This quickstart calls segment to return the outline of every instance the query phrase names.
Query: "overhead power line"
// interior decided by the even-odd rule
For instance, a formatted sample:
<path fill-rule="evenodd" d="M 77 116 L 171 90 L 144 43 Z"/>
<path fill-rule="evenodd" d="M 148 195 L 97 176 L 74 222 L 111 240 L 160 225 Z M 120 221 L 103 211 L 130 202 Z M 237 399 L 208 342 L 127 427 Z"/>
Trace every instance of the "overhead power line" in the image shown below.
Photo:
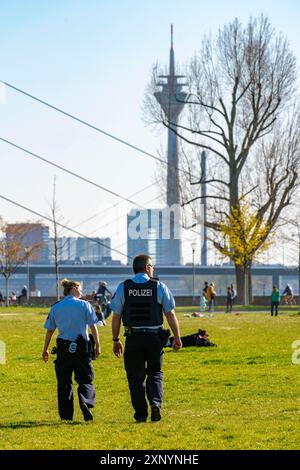
<path fill-rule="evenodd" d="M 98 132 L 103 134 L 108 137 L 141 153 L 166 165 L 170 165 L 168 162 L 128 142 L 112 134 L 107 132 L 100 128 L 88 122 L 57 107 L 23 90 L 18 88 L 11 84 L 7 82 L 0 80 L 1 83 L 14 90 L 52 109 L 80 123 Z M 179 171 L 186 172 L 178 168 L 175 168 Z"/>
<path fill-rule="evenodd" d="M 126 213 L 119 216 L 115 217 L 111 220 L 100 226 L 99 226 L 96 228 L 91 232 L 87 235 L 95 234 L 93 233 L 99 232 L 105 228 L 112 225 L 114 223 L 115 223 L 124 218 L 127 217 L 127 213 Z M 147 201 L 145 204 L 149 204 L 157 200 L 158 198 L 156 197 L 152 199 Z"/>
<path fill-rule="evenodd" d="M 88 179 L 49 160 L 39 155 L 35 154 L 35 153 L 16 144 L 0 136 L 0 140 L 9 145 L 20 150 L 25 153 L 36 158 L 69 174 L 92 185 L 121 199 L 122 200 L 130 203 L 137 207 L 139 207 L 145 210 L 147 209 L 146 207 L 133 201 L 132 200 L 121 195 L 115 192 Z M 154 198 L 154 200 L 158 198 Z"/>
<path fill-rule="evenodd" d="M 0 136 L 0 140 L 20 150 L 29 155 L 34 157 L 67 173 L 94 186 L 117 197 L 134 205 L 141 207 L 144 209 L 146 208 L 129 199 L 111 190 L 92 181 L 84 177 L 53 162 L 22 147 Z"/>
<path fill-rule="evenodd" d="M 58 222 L 56 222 L 57 225 L 70 231 L 81 237 L 85 238 L 93 242 L 111 250 L 129 259 L 132 259 L 132 257 L 122 252 L 94 239 L 79 232 L 65 225 Z M 4 196 L 0 194 L 0 198 L 8 202 L 29 212 L 45 220 L 47 220 L 53 224 L 53 220 L 49 217 L 39 213 L 23 205 Z"/>
<path fill-rule="evenodd" d="M 100 211 L 84 220 L 72 228 L 76 228 L 98 217 L 103 214 L 105 214 L 123 203 L 123 201 L 120 201 Z M 150 184 L 143 188 L 128 196 L 130 198 L 135 196 L 143 192 L 153 186 L 153 183 Z M 160 198 L 156 197 L 156 198 L 152 200 L 145 203 L 143 204 L 146 204 Z M 115 219 L 114 218 L 113 223 L 114 221 L 119 219 Z"/>

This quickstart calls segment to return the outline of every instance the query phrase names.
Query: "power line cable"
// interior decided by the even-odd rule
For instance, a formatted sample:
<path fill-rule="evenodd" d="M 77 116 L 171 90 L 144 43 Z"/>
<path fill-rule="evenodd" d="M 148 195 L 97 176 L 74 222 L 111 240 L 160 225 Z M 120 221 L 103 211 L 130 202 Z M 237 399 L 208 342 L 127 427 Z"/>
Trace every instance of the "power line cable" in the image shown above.
<path fill-rule="evenodd" d="M 59 165 L 39 155 L 35 154 L 35 153 L 16 144 L 0 136 L 0 140 L 9 145 L 20 150 L 25 153 L 36 158 L 69 174 L 92 185 L 121 199 L 145 210 L 148 209 L 142 205 L 135 202 L 125 197 L 94 182 L 90 180 Z"/>
<path fill-rule="evenodd" d="M 0 140 L 20 150 L 29 155 L 34 157 L 67 173 L 86 182 L 119 198 L 123 201 L 128 202 L 132 204 L 137 207 L 139 207 L 145 210 L 146 207 L 133 201 L 130 199 L 112 191 L 92 181 L 57 164 L 39 155 L 35 154 L 35 153 L 1 137 L 0 136 Z M 146 204 L 155 200 L 159 198 L 155 198 L 150 200 Z M 94 216 L 84 221 L 84 222 L 88 221 L 95 217 Z M 111 207 L 116 207 L 119 203 L 116 204 Z M 77 227 L 83 223 L 80 223 L 74 227 Z M 134 194 L 137 194 L 143 191 L 139 191 Z M 152 185 L 147 186 L 146 189 L 152 186 Z M 104 226 L 105 228 L 109 223 Z"/>
<path fill-rule="evenodd" d="M 105 209 L 104 209 L 90 217 L 84 220 L 78 224 L 73 227 L 74 228 L 76 228 L 90 221 L 106 212 L 110 211 L 123 203 L 125 201 L 120 201 L 112 205 Z M 148 185 L 140 190 L 128 196 L 130 198 L 135 196 L 145 191 L 154 185 L 153 184 L 152 182 L 150 185 Z M 149 202 L 147 202 L 143 204 L 147 204 L 152 201 L 147 201 Z M 155 200 L 159 198 L 158 196 L 157 198 L 153 199 L 153 201 Z M 163 179 L 161 179 L 157 181 L 161 181 Z M 116 219 L 114 220 L 119 220 L 117 219 Z"/>
<path fill-rule="evenodd" d="M 81 237 L 85 238 L 93 242 L 111 250 L 119 254 L 128 258 L 132 259 L 132 257 L 122 252 L 94 239 L 79 232 L 65 225 L 58 222 L 56 222 L 57 225 L 70 231 Z M 23 205 L 4 196 L 0 194 L 0 198 L 33 214 L 34 214 L 39 217 L 52 223 L 53 223 L 53 220 L 47 216 L 46 216 L 35 211 Z"/>
<path fill-rule="evenodd" d="M 99 226 L 87 235 L 90 235 L 101 230 L 114 223 L 120 220 L 128 215 L 127 213 L 121 215 L 116 218 L 113 219 L 108 222 L 107 222 L 99 227 Z M 157 200 L 159 198 L 157 197 L 156 197 L 152 199 L 147 201 L 145 204 L 148 204 L 152 202 Z"/>
<path fill-rule="evenodd" d="M 183 235 L 180 239 L 183 243 L 188 243 L 192 240 Z M 199 237 L 200 233 L 197 232 L 189 228 L 185 228 L 184 226 L 180 226 L 185 230 L 189 230 L 189 232 L 193 232 L 194 233 Z M 118 249 L 119 249 L 126 246 L 127 245 L 127 241 L 125 241 L 115 247 Z M 148 241 L 153 241 L 153 239 L 148 239 Z M 156 238 L 155 240 L 157 240 Z"/>
<path fill-rule="evenodd" d="M 86 178 L 53 162 L 22 147 L 0 136 L 0 140 L 22 151 L 27 154 L 36 158 L 69 174 L 94 186 L 127 202 L 136 206 L 142 207 L 144 209 L 144 207 L 129 199 L 124 197 L 117 193 Z"/>
<path fill-rule="evenodd" d="M 109 137 L 142 153 L 168 166 L 174 166 L 166 161 L 140 148 L 101 129 L 96 126 L 85 121 L 39 98 L 7 82 L 0 80 L 0 82 L 12 89 L 56 111 L 65 115 L 70 118 L 75 120 L 82 124 L 91 128 Z M 41 158 L 43 160 L 55 166 L 76 176 L 76 174 L 65 169 L 53 163 Z M 190 174 L 184 170 L 177 167 L 173 168 L 185 174 Z M 82 177 L 82 179 L 96 186 L 96 184 Z M 111 191 L 97 185 L 101 189 L 105 190 L 109 192 Z M 15 145 L 10 142 L 0 138 L 2 141 Z M 16 147 L 22 150 L 27 151 L 18 146 Z M 128 202 L 138 205 L 138 204 L 132 202 L 128 200 Z M 32 153 L 30 153 L 34 156 L 39 157 Z M 116 196 L 121 197 L 115 193 Z"/>
<path fill-rule="evenodd" d="M 23 90 L 18 88 L 11 84 L 7 82 L 0 80 L 0 83 L 2 83 L 8 87 L 46 106 L 74 120 L 92 129 L 105 135 L 110 138 L 139 152 L 166 165 L 171 165 L 168 162 L 124 140 L 112 134 L 107 132 L 100 128 L 88 122 L 57 107 Z M 177 167 L 173 167 L 181 172 L 188 173 L 183 170 Z"/>
<path fill-rule="evenodd" d="M 56 222 L 57 225 L 79 236 L 89 240 L 93 242 L 94 243 L 109 249 L 110 250 L 119 254 L 126 257 L 128 259 L 134 259 L 129 255 L 124 253 L 103 243 L 77 231 L 65 225 L 58 222 Z M 52 223 L 53 223 L 53 220 L 47 216 L 46 216 L 23 205 L 4 196 L 0 194 L 0 198 L 35 215 L 39 217 Z M 122 243 L 124 244 L 122 244 L 118 246 L 123 246 L 127 243 Z"/>

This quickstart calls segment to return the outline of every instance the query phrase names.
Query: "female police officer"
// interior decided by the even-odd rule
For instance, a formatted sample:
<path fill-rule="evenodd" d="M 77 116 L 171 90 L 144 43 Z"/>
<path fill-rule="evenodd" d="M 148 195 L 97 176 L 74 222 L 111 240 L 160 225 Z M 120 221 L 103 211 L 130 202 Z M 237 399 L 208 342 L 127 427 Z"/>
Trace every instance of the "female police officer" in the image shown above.
<path fill-rule="evenodd" d="M 135 276 L 131 279 L 119 284 L 116 292 L 112 299 L 111 306 L 113 311 L 112 328 L 114 346 L 113 350 L 116 357 L 121 357 L 123 349 L 119 336 L 121 322 L 121 318 L 125 328 L 126 339 L 124 355 L 124 361 L 131 397 L 132 404 L 135 411 L 134 417 L 137 422 L 146 422 L 148 414 L 145 391 L 151 407 L 151 421 L 159 421 L 161 417 L 161 409 L 163 393 L 163 375 L 162 370 L 163 342 L 162 338 L 163 326 L 163 311 L 174 336 L 173 349 L 177 350 L 182 347 L 178 321 L 174 310 L 175 306 L 174 298 L 166 285 L 153 278 L 154 267 L 150 256 L 142 254 L 136 256 L 133 261 L 133 269 Z"/>
<path fill-rule="evenodd" d="M 52 307 L 44 326 L 47 329 L 42 357 L 45 363 L 49 358 L 48 347 L 55 329 L 58 328 L 57 347 L 57 358 L 55 362 L 55 368 L 58 384 L 58 405 L 60 418 L 66 420 L 72 420 L 74 413 L 74 406 L 72 380 L 72 373 L 74 372 L 76 382 L 78 383 L 78 392 L 79 402 L 85 421 L 93 420 L 93 416 L 90 409 L 94 407 L 95 395 L 94 387 L 92 382 L 94 377 L 93 371 L 91 363 L 90 344 L 88 334 L 88 326 L 90 327 L 95 344 L 96 349 L 95 356 L 98 357 L 100 353 L 100 347 L 97 327 L 95 326 L 98 320 L 93 308 L 88 302 L 80 299 L 82 294 L 80 282 L 65 279 L 60 283 L 64 288 L 64 299 L 55 303 Z"/>

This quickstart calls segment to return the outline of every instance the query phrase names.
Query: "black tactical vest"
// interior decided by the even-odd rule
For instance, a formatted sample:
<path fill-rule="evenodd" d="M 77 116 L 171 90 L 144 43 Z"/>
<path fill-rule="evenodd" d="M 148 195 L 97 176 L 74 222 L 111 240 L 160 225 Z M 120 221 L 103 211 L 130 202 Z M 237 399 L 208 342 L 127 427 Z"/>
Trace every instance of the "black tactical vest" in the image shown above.
<path fill-rule="evenodd" d="M 123 322 L 124 326 L 133 327 L 145 327 L 162 325 L 163 323 L 162 305 L 157 302 L 157 281 L 149 280 L 144 283 L 136 283 L 131 280 L 126 280 L 124 283 L 124 295 L 125 301 L 122 313 Z"/>

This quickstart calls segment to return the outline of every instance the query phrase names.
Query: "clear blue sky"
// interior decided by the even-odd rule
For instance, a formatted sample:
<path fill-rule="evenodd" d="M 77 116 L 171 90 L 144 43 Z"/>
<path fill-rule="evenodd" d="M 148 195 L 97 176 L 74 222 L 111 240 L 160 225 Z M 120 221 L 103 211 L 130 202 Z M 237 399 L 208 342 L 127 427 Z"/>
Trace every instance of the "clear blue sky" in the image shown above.
<path fill-rule="evenodd" d="M 245 22 L 252 16 L 266 14 L 275 28 L 287 35 L 300 63 L 299 36 L 300 0 L 223 1 L 179 0 L 103 0 L 0 0 L 0 79 L 11 83 L 153 153 L 166 147 L 166 134 L 164 130 L 160 133 L 145 125 L 142 119 L 142 101 L 152 65 L 157 61 L 162 65 L 167 64 L 170 44 L 170 23 L 174 24 L 175 57 L 178 64 L 186 63 L 199 47 L 204 33 L 216 32 L 219 27 L 236 17 Z M 154 181 L 155 163 L 150 159 L 75 123 L 14 92 L 6 90 L 6 104 L 0 105 L 0 136 L 8 139 L 124 195 L 130 195 Z M 71 227 L 118 201 L 114 198 L 15 150 L 0 142 L 1 180 L 1 194 L 20 202 L 44 214 L 48 213 L 54 175 L 57 175 L 57 195 L 63 218 Z M 115 247 L 126 250 L 125 225 L 124 215 L 132 206 L 124 203 L 111 211 L 80 227 L 83 233 L 98 236 L 111 236 Z M 0 200 L 0 214 L 8 221 L 33 219 L 30 215 Z M 154 187 L 135 198 L 141 205 L 158 196 L 158 190 Z M 150 205 L 159 206 L 159 200 Z"/>

